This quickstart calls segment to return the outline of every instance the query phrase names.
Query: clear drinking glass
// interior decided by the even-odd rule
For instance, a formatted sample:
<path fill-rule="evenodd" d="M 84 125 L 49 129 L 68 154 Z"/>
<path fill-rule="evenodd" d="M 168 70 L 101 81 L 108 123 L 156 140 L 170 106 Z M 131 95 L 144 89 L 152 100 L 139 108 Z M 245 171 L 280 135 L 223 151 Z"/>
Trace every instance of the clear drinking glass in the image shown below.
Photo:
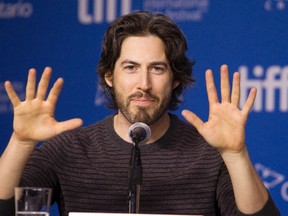
<path fill-rule="evenodd" d="M 16 187 L 15 190 L 15 216 L 49 216 L 51 200 L 52 193 L 52 189 L 48 188 L 30 187 Z"/>

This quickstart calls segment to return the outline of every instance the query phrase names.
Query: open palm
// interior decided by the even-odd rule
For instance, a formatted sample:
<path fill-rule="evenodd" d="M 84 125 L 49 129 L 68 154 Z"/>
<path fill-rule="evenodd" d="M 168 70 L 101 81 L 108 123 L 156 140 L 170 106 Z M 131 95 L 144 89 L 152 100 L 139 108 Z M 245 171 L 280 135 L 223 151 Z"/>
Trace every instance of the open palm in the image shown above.
<path fill-rule="evenodd" d="M 203 122 L 197 115 L 190 111 L 184 110 L 182 113 L 186 120 L 193 124 L 199 132 L 210 145 L 218 149 L 219 151 L 223 152 L 227 151 L 235 153 L 239 152 L 245 147 L 245 127 L 248 115 L 256 96 L 256 90 L 254 87 L 251 91 L 242 110 L 239 109 L 240 93 L 240 75 L 238 72 L 234 73 L 233 80 L 232 91 L 230 94 L 230 86 L 228 74 L 228 67 L 225 65 L 221 65 L 221 97 L 222 101 L 220 103 L 219 101 L 213 77 L 212 70 L 206 70 L 206 83 L 209 105 L 209 117 L 207 122 Z"/>
<path fill-rule="evenodd" d="M 14 121 L 13 125 L 14 129 L 14 133 L 19 141 L 36 142 L 46 140 L 67 130 L 71 130 L 82 125 L 82 119 L 73 119 L 61 122 L 57 122 L 54 117 L 55 107 L 63 85 L 63 79 L 59 78 L 54 84 L 47 97 L 46 96 L 47 91 L 52 71 L 52 68 L 46 67 L 43 73 L 40 81 L 38 85 L 38 89 L 36 91 L 36 73 L 35 69 L 30 69 L 26 89 L 26 99 L 23 101 L 20 100 L 14 89 L 9 81 L 5 82 L 5 86 L 6 90 L 14 109 Z"/>

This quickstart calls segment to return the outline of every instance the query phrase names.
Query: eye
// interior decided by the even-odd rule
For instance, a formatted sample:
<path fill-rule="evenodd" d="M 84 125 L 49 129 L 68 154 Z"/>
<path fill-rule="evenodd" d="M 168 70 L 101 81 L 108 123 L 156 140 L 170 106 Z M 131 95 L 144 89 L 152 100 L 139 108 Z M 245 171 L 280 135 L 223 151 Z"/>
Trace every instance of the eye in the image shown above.
<path fill-rule="evenodd" d="M 129 73 L 133 73 L 137 71 L 138 68 L 134 65 L 130 64 L 125 66 L 124 67 L 125 72 Z"/>
<path fill-rule="evenodd" d="M 157 74 L 161 74 L 165 72 L 166 71 L 166 67 L 161 65 L 162 66 L 155 65 L 156 66 L 152 66 L 150 69 L 151 72 Z"/>

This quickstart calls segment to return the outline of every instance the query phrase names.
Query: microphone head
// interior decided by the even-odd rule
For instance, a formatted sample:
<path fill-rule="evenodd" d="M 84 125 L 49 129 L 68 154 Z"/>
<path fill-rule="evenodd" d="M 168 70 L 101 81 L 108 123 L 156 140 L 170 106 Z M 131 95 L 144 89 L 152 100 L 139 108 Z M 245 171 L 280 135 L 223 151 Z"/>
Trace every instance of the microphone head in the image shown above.
<path fill-rule="evenodd" d="M 149 126 L 144 123 L 140 122 L 135 122 L 137 123 L 132 124 L 129 129 L 128 132 L 129 137 L 130 137 L 134 144 L 144 144 L 148 142 L 151 136 L 151 131 L 149 127 Z"/>

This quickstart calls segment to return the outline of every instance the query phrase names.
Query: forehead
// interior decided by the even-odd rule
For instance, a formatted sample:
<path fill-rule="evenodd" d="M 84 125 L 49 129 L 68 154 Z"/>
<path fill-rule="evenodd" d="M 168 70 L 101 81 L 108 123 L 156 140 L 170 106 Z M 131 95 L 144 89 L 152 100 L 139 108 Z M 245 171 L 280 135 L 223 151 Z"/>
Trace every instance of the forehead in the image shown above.
<path fill-rule="evenodd" d="M 144 60 L 142 61 L 154 60 L 152 61 L 158 60 L 167 61 L 166 56 L 165 49 L 165 45 L 163 41 L 158 37 L 153 35 L 150 35 L 146 36 L 132 36 L 128 37 L 123 41 L 120 54 L 119 59 Z"/>

